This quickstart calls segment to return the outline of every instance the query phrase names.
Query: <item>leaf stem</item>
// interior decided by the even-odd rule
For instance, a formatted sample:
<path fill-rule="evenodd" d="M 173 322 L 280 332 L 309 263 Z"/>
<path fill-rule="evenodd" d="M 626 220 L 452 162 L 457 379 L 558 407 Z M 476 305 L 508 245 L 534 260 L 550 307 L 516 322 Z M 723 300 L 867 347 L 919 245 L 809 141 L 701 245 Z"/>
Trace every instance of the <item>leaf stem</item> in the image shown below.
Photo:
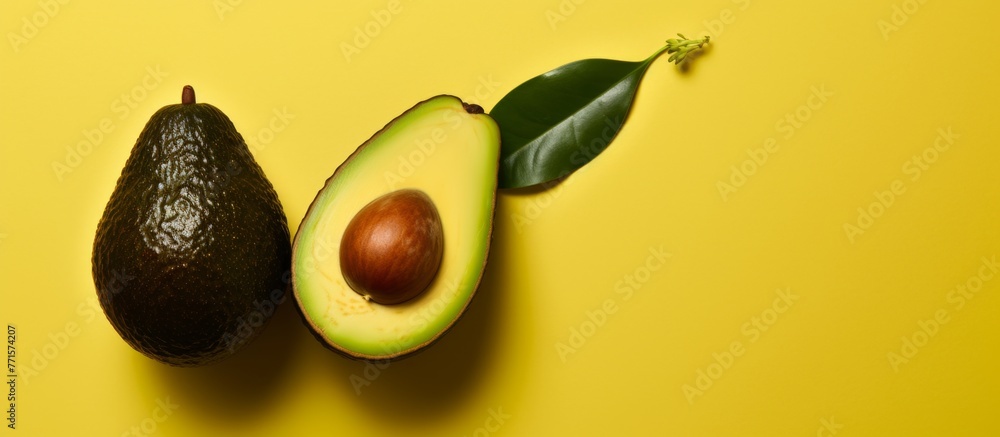
<path fill-rule="evenodd" d="M 678 33 L 679 38 L 673 38 L 666 40 L 667 44 L 650 57 L 647 62 L 656 58 L 665 51 L 672 55 L 668 58 L 668 62 L 673 62 L 678 65 L 686 59 L 689 54 L 701 48 L 710 41 L 710 36 L 705 36 L 699 39 L 689 39 L 682 34 Z"/>

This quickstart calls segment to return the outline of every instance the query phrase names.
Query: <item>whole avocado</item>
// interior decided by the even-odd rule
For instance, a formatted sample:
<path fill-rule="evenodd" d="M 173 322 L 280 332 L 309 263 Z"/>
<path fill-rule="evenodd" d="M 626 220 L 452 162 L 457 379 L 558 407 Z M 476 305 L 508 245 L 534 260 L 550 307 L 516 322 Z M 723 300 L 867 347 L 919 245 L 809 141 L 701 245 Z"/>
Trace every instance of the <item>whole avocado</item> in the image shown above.
<path fill-rule="evenodd" d="M 275 191 L 250 153 L 246 143 L 226 114 L 210 104 L 196 103 L 193 88 L 186 86 L 182 93 L 182 103 L 163 107 L 152 116 L 135 143 L 98 226 L 92 256 L 94 281 L 101 306 L 116 331 L 132 348 L 158 361 L 177 366 L 202 366 L 229 356 L 258 334 L 283 298 L 288 285 L 291 253 L 288 225 Z"/>

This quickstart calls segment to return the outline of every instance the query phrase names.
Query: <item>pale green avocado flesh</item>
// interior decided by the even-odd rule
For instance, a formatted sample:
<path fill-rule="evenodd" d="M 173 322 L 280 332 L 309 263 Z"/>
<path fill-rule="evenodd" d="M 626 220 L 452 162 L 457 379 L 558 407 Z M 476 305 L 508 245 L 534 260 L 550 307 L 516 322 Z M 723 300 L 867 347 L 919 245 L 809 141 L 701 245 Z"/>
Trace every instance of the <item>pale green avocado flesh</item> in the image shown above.
<path fill-rule="evenodd" d="M 488 255 L 494 212 L 500 138 L 497 124 L 478 107 L 467 105 L 454 96 L 438 96 L 418 104 L 398 117 L 358 148 L 331 176 L 312 203 L 296 234 L 292 263 L 294 295 L 307 324 L 329 347 L 356 358 L 383 359 L 409 354 L 429 345 L 455 323 L 470 301 L 480 281 Z M 396 305 L 382 305 L 365 299 L 348 286 L 341 272 L 339 256 L 340 243 L 346 226 L 362 207 L 382 195 L 405 188 L 421 190 L 429 196 L 439 211 L 444 232 L 443 259 L 438 273 L 425 291 L 414 299 Z"/>

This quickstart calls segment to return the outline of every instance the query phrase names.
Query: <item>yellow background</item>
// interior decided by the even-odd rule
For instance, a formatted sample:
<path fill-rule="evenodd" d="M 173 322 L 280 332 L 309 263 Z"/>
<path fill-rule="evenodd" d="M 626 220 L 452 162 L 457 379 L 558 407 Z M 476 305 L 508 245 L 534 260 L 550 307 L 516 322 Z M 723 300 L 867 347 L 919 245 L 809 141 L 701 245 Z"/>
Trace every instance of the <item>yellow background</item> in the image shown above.
<path fill-rule="evenodd" d="M 977 276 L 983 259 L 1000 253 L 1000 179 L 997 7 L 988 3 L 900 0 L 818 2 L 723 0 L 700 2 L 400 2 L 386 26 L 371 23 L 387 1 L 312 3 L 242 1 L 158 2 L 67 2 L 49 18 L 42 3 L 30 0 L 0 5 L 0 151 L 0 263 L 4 282 L 1 321 L 18 327 L 18 435 L 120 435 L 142 425 L 162 436 L 226 435 L 997 435 L 1000 280 L 988 281 L 961 308 L 948 294 Z M 243 133 L 280 196 L 293 231 L 322 182 L 355 147 L 403 110 L 434 94 L 451 93 L 489 108 L 522 81 L 568 62 L 591 57 L 642 60 L 675 32 L 715 35 L 711 49 L 684 74 L 663 58 L 650 68 L 624 131 L 601 157 L 555 188 L 499 195 L 490 265 L 477 298 L 454 330 L 425 352 L 380 370 L 358 396 L 350 377 L 365 377 L 365 365 L 330 353 L 309 335 L 290 305 L 284 305 L 261 338 L 230 360 L 208 368 L 178 369 L 156 363 L 131 350 L 92 306 L 91 247 L 96 224 L 140 129 L 157 108 L 179 101 L 182 85 L 194 84 L 200 101 L 221 107 Z M 906 190 L 853 242 L 843 229 L 896 181 Z M 725 200 L 717 187 L 771 137 L 779 149 Z M 939 128 L 960 135 L 915 182 L 905 163 L 933 148 Z M 556 347 L 582 328 L 588 335 L 573 353 L 561 357 Z M 343 50 L 365 26 L 378 34 L 348 57 Z M 673 254 L 659 270 L 644 270 L 651 247 Z M 110 131 L 92 148 L 77 147 L 105 118 Z M 52 163 L 67 164 L 67 147 L 86 154 L 60 179 Z M 698 387 L 700 372 L 712 372 L 711 385 L 699 395 L 686 394 L 684 386 Z M 798 298 L 772 314 L 778 289 L 788 290 Z M 757 338 L 748 328 L 756 316 L 774 322 Z M 833 94 L 806 111 L 813 86 Z M 784 117 L 805 117 L 789 139 Z M 126 114 L 121 95 L 143 96 Z M 725 354 L 736 341 L 743 354 L 728 361 Z M 928 321 L 942 311 L 948 322 L 935 328 Z M 286 124 L 272 121 L 276 111 L 294 115 Z M 645 280 L 639 288 L 623 285 L 632 275 Z M 11 44 L 11 37 L 27 30 L 27 43 Z M 157 400 L 177 405 L 166 417 Z M 44 24 L 34 34 L 21 18 Z M 913 358 L 892 365 L 890 352 Z M 609 298 L 617 312 L 600 315 Z M 905 350 L 904 336 L 923 345 Z"/>

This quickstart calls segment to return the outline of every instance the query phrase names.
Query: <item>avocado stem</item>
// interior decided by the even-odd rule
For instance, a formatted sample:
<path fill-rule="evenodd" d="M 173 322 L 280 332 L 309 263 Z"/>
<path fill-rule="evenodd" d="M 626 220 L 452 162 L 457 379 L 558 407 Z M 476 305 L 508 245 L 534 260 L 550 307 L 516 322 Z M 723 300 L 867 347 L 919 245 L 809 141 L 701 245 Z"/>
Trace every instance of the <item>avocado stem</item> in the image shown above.
<path fill-rule="evenodd" d="M 462 102 L 463 106 L 467 113 L 475 115 L 476 114 L 481 114 L 485 113 L 484 109 L 479 105 Z"/>
<path fill-rule="evenodd" d="M 182 91 L 182 96 L 181 103 L 187 105 L 196 103 L 195 91 L 194 91 L 193 87 L 189 85 L 185 85 Z"/>

